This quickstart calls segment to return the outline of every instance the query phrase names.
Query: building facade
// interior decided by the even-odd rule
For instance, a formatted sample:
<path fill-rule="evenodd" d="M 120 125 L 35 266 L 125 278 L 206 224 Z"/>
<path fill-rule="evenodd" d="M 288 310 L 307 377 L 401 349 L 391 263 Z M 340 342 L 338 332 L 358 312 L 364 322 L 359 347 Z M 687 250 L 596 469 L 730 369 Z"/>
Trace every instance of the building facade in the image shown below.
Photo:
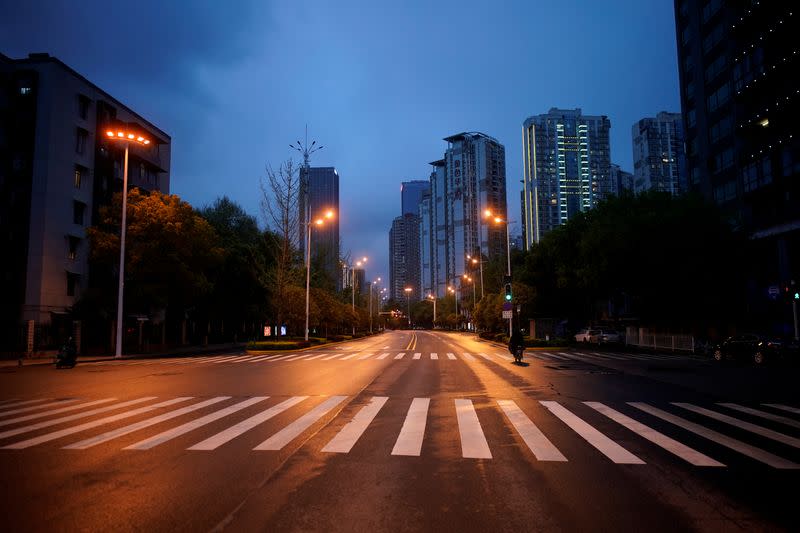
<path fill-rule="evenodd" d="M 417 216 L 419 215 L 419 206 L 422 200 L 423 194 L 431 189 L 428 181 L 420 180 L 415 180 L 401 183 L 401 206 L 402 210 L 401 215 L 410 214 Z"/>
<path fill-rule="evenodd" d="M 389 233 L 390 251 L 390 284 L 391 297 L 397 301 L 406 298 L 405 289 L 412 288 L 411 297 L 418 299 L 421 292 L 420 268 L 421 264 L 420 253 L 420 218 L 412 214 L 405 214 L 394 219 Z"/>
<path fill-rule="evenodd" d="M 121 122 L 132 125 L 147 134 L 152 141 L 148 146 L 131 145 L 129 153 L 129 187 L 170 192 L 170 136 L 56 58 L 43 54 L 32 54 L 22 59 L 12 59 L 0 54 L 0 233 L 5 249 L 10 252 L 0 264 L 3 287 L 0 297 L 0 321 L 6 327 L 17 328 L 21 322 L 33 321 L 37 324 L 51 324 L 66 319 L 68 312 L 89 286 L 89 250 L 85 229 L 99 221 L 100 208 L 110 204 L 113 194 L 122 190 L 124 145 L 104 138 L 104 128 Z"/>
<path fill-rule="evenodd" d="M 609 138 L 610 122 L 607 116 L 595 116 L 583 115 L 581 109 L 567 110 L 553 108 L 546 114 L 529 117 L 523 124 L 523 155 L 524 159 L 525 231 L 527 248 L 539 241 L 546 233 L 563 224 L 576 214 L 592 208 L 607 195 L 617 193 L 616 183 L 611 179 L 611 168 Z"/>
<path fill-rule="evenodd" d="M 298 202 L 300 213 L 301 228 L 303 240 L 302 252 L 305 260 L 306 245 L 305 240 L 305 209 L 308 204 L 308 214 L 313 220 L 322 216 L 329 211 L 334 211 L 334 216 L 330 219 L 326 219 L 323 226 L 313 226 L 311 234 L 311 255 L 312 263 L 322 268 L 338 290 L 342 287 L 339 272 L 340 235 L 339 230 L 339 176 L 337 170 L 333 167 L 300 167 L 301 187 Z"/>
<path fill-rule="evenodd" d="M 634 183 L 634 177 L 632 173 L 622 170 L 620 166 L 616 164 L 611 164 L 611 179 L 616 185 L 617 193 L 622 195 L 623 191 L 635 192 Z"/>
<path fill-rule="evenodd" d="M 800 17 L 793 5 L 774 2 L 742 2 L 730 0 L 675 0 L 675 13 L 682 110 L 685 131 L 689 187 L 715 202 L 726 212 L 735 225 L 748 233 L 756 255 L 763 259 L 749 276 L 748 303 L 752 321 L 769 322 L 769 328 L 782 322 L 784 330 L 792 328 L 791 306 L 769 298 L 770 289 L 793 279 L 800 280 L 800 144 L 796 130 L 800 101 L 798 76 Z"/>
<path fill-rule="evenodd" d="M 687 191 L 686 167 L 682 118 L 680 113 L 659 112 L 655 118 L 643 118 L 632 126 L 632 136 L 634 175 L 634 192 L 638 193 L 643 191 L 650 190 L 680 194 Z"/>

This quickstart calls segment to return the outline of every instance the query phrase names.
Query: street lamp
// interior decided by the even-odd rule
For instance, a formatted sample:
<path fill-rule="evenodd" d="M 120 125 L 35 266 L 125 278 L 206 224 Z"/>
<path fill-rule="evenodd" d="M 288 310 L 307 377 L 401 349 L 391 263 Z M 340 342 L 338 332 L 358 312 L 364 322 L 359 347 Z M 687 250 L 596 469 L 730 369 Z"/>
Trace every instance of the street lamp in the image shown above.
<path fill-rule="evenodd" d="M 482 259 L 482 257 L 478 258 L 473 257 L 469 255 L 466 256 L 470 263 L 474 265 L 479 264 L 480 275 L 481 289 L 481 294 L 482 298 L 484 297 L 483 278 L 483 266 L 484 262 Z"/>
<path fill-rule="evenodd" d="M 430 294 L 426 297 L 433 302 L 433 327 L 435 330 L 436 318 L 436 297 L 432 294 Z"/>
<path fill-rule="evenodd" d="M 307 269 L 306 283 L 306 298 L 305 321 L 305 341 L 309 341 L 309 321 L 310 299 L 310 256 L 311 234 L 312 225 L 323 226 L 325 219 L 332 219 L 334 215 L 333 210 L 328 210 L 323 217 L 318 218 L 312 223 L 310 222 L 306 224 L 307 228 L 306 271 Z"/>
<path fill-rule="evenodd" d="M 127 188 L 128 178 L 128 171 L 129 149 L 131 141 L 146 147 L 152 142 L 139 131 L 124 125 L 120 125 L 115 128 L 109 128 L 106 132 L 106 139 L 124 142 L 123 186 L 122 194 L 122 210 L 120 248 L 117 313 L 116 335 L 115 358 L 121 358 L 122 348 L 123 299 L 124 275 L 124 265 L 126 234 Z"/>
<path fill-rule="evenodd" d="M 368 258 L 364 256 L 361 260 L 356 262 L 355 265 L 351 265 L 352 281 L 351 286 L 352 284 L 352 309 L 355 317 L 355 266 L 360 266 L 367 262 Z M 353 335 L 355 335 L 355 322 L 352 329 Z"/>
<path fill-rule="evenodd" d="M 454 294 L 455 300 L 455 310 L 457 318 L 459 314 L 458 307 L 458 293 L 454 283 L 454 286 L 448 286 L 448 291 L 449 291 Z"/>
<path fill-rule="evenodd" d="M 372 323 L 373 319 L 372 306 L 372 288 L 373 284 L 381 281 L 381 277 L 378 277 L 374 282 L 370 283 L 369 294 L 369 314 L 370 334 L 374 333 L 373 332 L 373 327 Z"/>
<path fill-rule="evenodd" d="M 509 221 L 498 216 L 493 215 L 492 211 L 487 209 L 484 214 L 487 219 L 491 219 L 496 224 L 505 224 L 506 228 L 507 244 L 507 275 L 510 282 L 511 276 L 510 249 L 510 226 Z M 509 318 L 509 337 L 513 334 L 512 318 Z"/>
<path fill-rule="evenodd" d="M 412 291 L 412 288 L 408 287 L 404 288 L 407 298 L 407 302 L 408 322 L 409 328 L 411 328 L 411 324 L 410 305 L 410 295 Z"/>

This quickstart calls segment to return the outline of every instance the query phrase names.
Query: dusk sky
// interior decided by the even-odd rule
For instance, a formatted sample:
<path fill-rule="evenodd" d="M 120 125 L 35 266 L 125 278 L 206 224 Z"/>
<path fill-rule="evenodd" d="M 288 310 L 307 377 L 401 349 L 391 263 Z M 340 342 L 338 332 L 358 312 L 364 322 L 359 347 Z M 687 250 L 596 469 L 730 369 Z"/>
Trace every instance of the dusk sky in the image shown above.
<path fill-rule="evenodd" d="M 325 147 L 312 158 L 312 166 L 336 166 L 340 175 L 342 253 L 370 256 L 369 277 L 388 276 L 388 232 L 393 218 L 400 214 L 400 181 L 429 178 L 429 162 L 441 158 L 447 144 L 441 138 L 462 131 L 481 131 L 505 144 L 510 217 L 518 221 L 522 171 L 521 124 L 530 115 L 545 113 L 552 107 L 581 108 L 585 114 L 606 115 L 611 119 L 611 160 L 632 172 L 631 125 L 641 118 L 680 109 L 672 0 L 474 2 L 470 1 L 402 2 L 134 1 L 0 0 L 0 52 L 17 59 L 35 51 L 51 53 L 172 136 L 171 191 L 199 208 L 226 194 L 264 222 L 259 206 L 259 182 L 267 164 L 277 167 L 289 157 L 299 158 L 287 145 L 303 138 L 306 123 L 310 137 Z"/>

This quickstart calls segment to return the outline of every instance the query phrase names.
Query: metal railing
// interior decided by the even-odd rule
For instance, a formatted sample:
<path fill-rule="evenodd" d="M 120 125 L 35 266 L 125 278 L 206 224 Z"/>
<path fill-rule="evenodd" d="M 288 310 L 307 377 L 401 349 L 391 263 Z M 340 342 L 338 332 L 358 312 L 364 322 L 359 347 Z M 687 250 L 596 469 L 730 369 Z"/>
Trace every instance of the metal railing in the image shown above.
<path fill-rule="evenodd" d="M 625 342 L 627 345 L 658 350 L 682 351 L 691 352 L 695 352 L 695 341 L 694 336 L 686 334 L 674 334 L 654 333 L 645 328 L 641 328 L 627 327 Z"/>

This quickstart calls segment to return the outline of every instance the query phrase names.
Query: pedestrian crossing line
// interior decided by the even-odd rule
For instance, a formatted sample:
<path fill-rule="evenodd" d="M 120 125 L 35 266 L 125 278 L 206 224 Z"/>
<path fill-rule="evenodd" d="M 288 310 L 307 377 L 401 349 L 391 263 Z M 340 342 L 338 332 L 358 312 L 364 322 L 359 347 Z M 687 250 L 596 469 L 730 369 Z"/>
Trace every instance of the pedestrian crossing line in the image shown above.
<path fill-rule="evenodd" d="M 311 357 L 309 357 L 304 361 L 308 361 L 320 358 L 331 354 L 325 353 L 319 353 L 321 354 L 316 354 Z"/>
<path fill-rule="evenodd" d="M 340 357 L 345 354 L 343 353 L 336 353 L 329 356 L 323 358 L 320 360 L 326 361 L 334 359 L 338 357 Z"/>
<path fill-rule="evenodd" d="M 230 356 L 226 358 L 218 361 L 215 361 L 214 364 L 227 363 L 229 363 L 244 359 L 250 358 L 252 356 L 244 356 L 230 357 Z"/>
<path fill-rule="evenodd" d="M 194 397 L 180 397 L 155 404 L 128 411 L 107 417 L 64 429 L 58 431 L 8 445 L 3 447 L 3 449 L 22 449 L 53 440 L 102 425 L 148 412 L 158 408 L 165 407 L 192 399 Z"/>
<path fill-rule="evenodd" d="M 420 359 L 422 354 L 418 352 L 413 354 L 413 359 L 416 360 Z"/>
<path fill-rule="evenodd" d="M 357 356 L 361 353 L 356 351 L 351 354 L 340 358 L 339 361 L 349 360 L 349 359 L 357 357 Z"/>
<path fill-rule="evenodd" d="M 0 427 L 12 424 L 45 417 L 85 408 L 88 407 L 117 400 L 115 398 L 106 398 L 76 405 L 72 405 L 67 407 L 23 416 L 0 421 Z"/>
<path fill-rule="evenodd" d="M 159 434 L 131 445 L 124 448 L 126 450 L 147 450 L 222 418 L 263 401 L 269 398 L 268 396 L 256 396 L 243 401 L 177 427 L 163 432 Z"/>
<path fill-rule="evenodd" d="M 254 450 L 279 450 L 293 440 L 312 425 L 345 400 L 348 396 L 332 396 L 298 419 L 271 437 L 254 448 Z"/>
<path fill-rule="evenodd" d="M 250 362 L 256 359 L 259 359 L 263 356 L 255 355 L 248 355 L 242 357 L 235 361 L 233 362 L 238 364 L 243 363 Z"/>
<path fill-rule="evenodd" d="M 645 464 L 645 462 L 621 446 L 556 402 L 552 401 L 540 401 L 541 404 L 590 444 L 615 463 L 620 464 Z"/>
<path fill-rule="evenodd" d="M 270 363 L 286 360 L 294 357 L 298 355 L 297 353 L 293 353 L 291 354 L 282 354 L 284 355 L 269 360 Z"/>
<path fill-rule="evenodd" d="M 278 415 L 308 398 L 308 396 L 296 396 L 288 399 L 242 421 L 229 428 L 190 447 L 186 450 L 198 450 L 207 451 L 214 450 L 220 446 L 239 436 L 260 424 Z"/>
<path fill-rule="evenodd" d="M 655 430 L 599 402 L 583 402 L 583 403 L 644 438 L 695 466 L 712 467 L 724 467 L 725 465 Z"/>
<path fill-rule="evenodd" d="M 676 402 L 672 402 L 672 404 L 691 411 L 734 426 L 782 443 L 796 448 L 800 448 L 800 439 L 789 436 L 773 430 L 720 413 L 687 403 Z"/>
<path fill-rule="evenodd" d="M 544 352 L 538 352 L 540 353 L 547 356 L 561 360 L 564 360 L 569 359 L 563 355 L 563 352 L 556 353 Z"/>
<path fill-rule="evenodd" d="M 551 461 L 566 462 L 568 460 L 524 413 L 513 400 L 498 400 L 497 402 L 514 428 L 537 459 L 541 461 Z"/>
<path fill-rule="evenodd" d="M 468 399 L 454 399 L 462 449 L 462 458 L 492 459 L 492 455 L 473 405 L 472 401 Z"/>
<path fill-rule="evenodd" d="M 219 396 L 147 419 L 84 440 L 70 445 L 65 446 L 61 449 L 87 449 L 94 446 L 151 426 L 198 410 L 231 398 L 230 396 Z"/>
<path fill-rule="evenodd" d="M 0 433 L 0 439 L 6 438 L 20 434 L 29 432 L 59 424 L 99 414 L 113 410 L 120 409 L 143 402 L 157 399 L 153 396 L 136 399 L 91 410 L 58 418 L 36 423 L 32 425 L 11 429 Z"/>
<path fill-rule="evenodd" d="M 390 455 L 409 456 L 420 456 L 426 425 L 427 415 L 430 403 L 430 398 L 414 398 L 406 415 L 403 425 Z"/>
<path fill-rule="evenodd" d="M 0 400 L 0 408 L 2 408 L 8 404 L 10 404 L 16 401 L 18 399 L 14 398 L 10 398 L 8 399 Z"/>
<path fill-rule="evenodd" d="M 314 353 L 309 353 L 307 354 L 303 354 L 296 357 L 291 357 L 293 358 L 286 359 L 286 361 L 294 361 L 299 360 L 306 359 L 312 356 L 313 354 Z"/>
<path fill-rule="evenodd" d="M 176 364 L 208 363 L 227 358 L 227 356 L 212 356 L 214 357 L 196 358 L 189 358 L 186 360 L 180 361 L 176 361 L 175 365 Z"/>
<path fill-rule="evenodd" d="M 452 360 L 456 360 L 457 359 L 455 355 L 452 353 L 447 353 L 447 355 L 448 359 Z"/>
<path fill-rule="evenodd" d="M 554 360 L 549 357 L 546 357 L 544 353 L 542 352 L 535 352 L 529 355 L 534 358 L 543 361 L 547 362 L 551 362 Z"/>
<path fill-rule="evenodd" d="M 43 399 L 26 400 L 24 401 L 14 402 L 11 400 L 13 403 L 9 403 L 1 407 L 4 409 L 13 408 L 21 406 L 50 400 L 50 398 L 41 398 Z"/>
<path fill-rule="evenodd" d="M 469 361 L 475 361 L 476 359 L 475 357 L 468 353 L 464 352 L 463 355 L 464 358 Z"/>
<path fill-rule="evenodd" d="M 484 353 L 479 353 L 478 355 L 489 361 L 493 361 L 491 357 Z"/>
<path fill-rule="evenodd" d="M 800 414 L 800 409 L 780 404 L 776 404 L 767 403 L 763 404 L 762 405 L 789 412 L 796 414 Z"/>
<path fill-rule="evenodd" d="M 393 358 L 396 359 L 402 359 L 406 354 L 403 352 L 399 353 Z"/>
<path fill-rule="evenodd" d="M 273 354 L 271 355 L 263 355 L 261 356 L 246 362 L 261 362 L 273 359 L 279 357 L 280 357 L 284 354 Z"/>
<path fill-rule="evenodd" d="M 496 353 L 494 354 L 497 358 L 498 357 L 507 361 L 513 361 L 513 357 L 509 355 L 505 354 Z"/>
<path fill-rule="evenodd" d="M 590 354 L 600 358 L 603 359 L 619 360 L 623 360 L 625 358 L 611 354 L 607 353 L 593 352 L 589 352 Z"/>
<path fill-rule="evenodd" d="M 358 358 L 358 360 L 363 360 L 371 358 L 374 354 L 370 353 L 367 353 Z"/>
<path fill-rule="evenodd" d="M 78 401 L 78 398 L 71 398 L 67 399 L 60 400 L 45 404 L 41 404 L 34 406 L 30 406 L 14 409 L 0 413 L 0 416 L 7 416 L 40 409 L 44 409 L 52 407 L 57 407 L 61 406 Z"/>
<path fill-rule="evenodd" d="M 322 452 L 337 453 L 349 453 L 352 448 L 376 416 L 380 410 L 387 401 L 389 397 L 372 397 L 370 403 L 361 408 L 354 418 L 346 425 L 336 435 L 322 450 Z"/>
<path fill-rule="evenodd" d="M 800 469 L 799 465 L 775 455 L 697 424 L 641 402 L 627 402 L 632 406 L 647 413 L 678 426 L 686 430 L 768 465 L 778 469 Z"/>
<path fill-rule="evenodd" d="M 381 354 L 381 355 L 376 358 L 380 360 L 385 359 L 391 354 L 388 352 L 384 353 Z"/>
<path fill-rule="evenodd" d="M 766 419 L 774 421 L 797 428 L 800 428 L 800 422 L 795 420 L 756 409 L 750 408 L 733 403 L 718 403 L 718 405 Z"/>
<path fill-rule="evenodd" d="M 431 353 L 430 355 L 430 359 L 433 360 L 438 360 L 438 354 L 436 353 Z"/>

